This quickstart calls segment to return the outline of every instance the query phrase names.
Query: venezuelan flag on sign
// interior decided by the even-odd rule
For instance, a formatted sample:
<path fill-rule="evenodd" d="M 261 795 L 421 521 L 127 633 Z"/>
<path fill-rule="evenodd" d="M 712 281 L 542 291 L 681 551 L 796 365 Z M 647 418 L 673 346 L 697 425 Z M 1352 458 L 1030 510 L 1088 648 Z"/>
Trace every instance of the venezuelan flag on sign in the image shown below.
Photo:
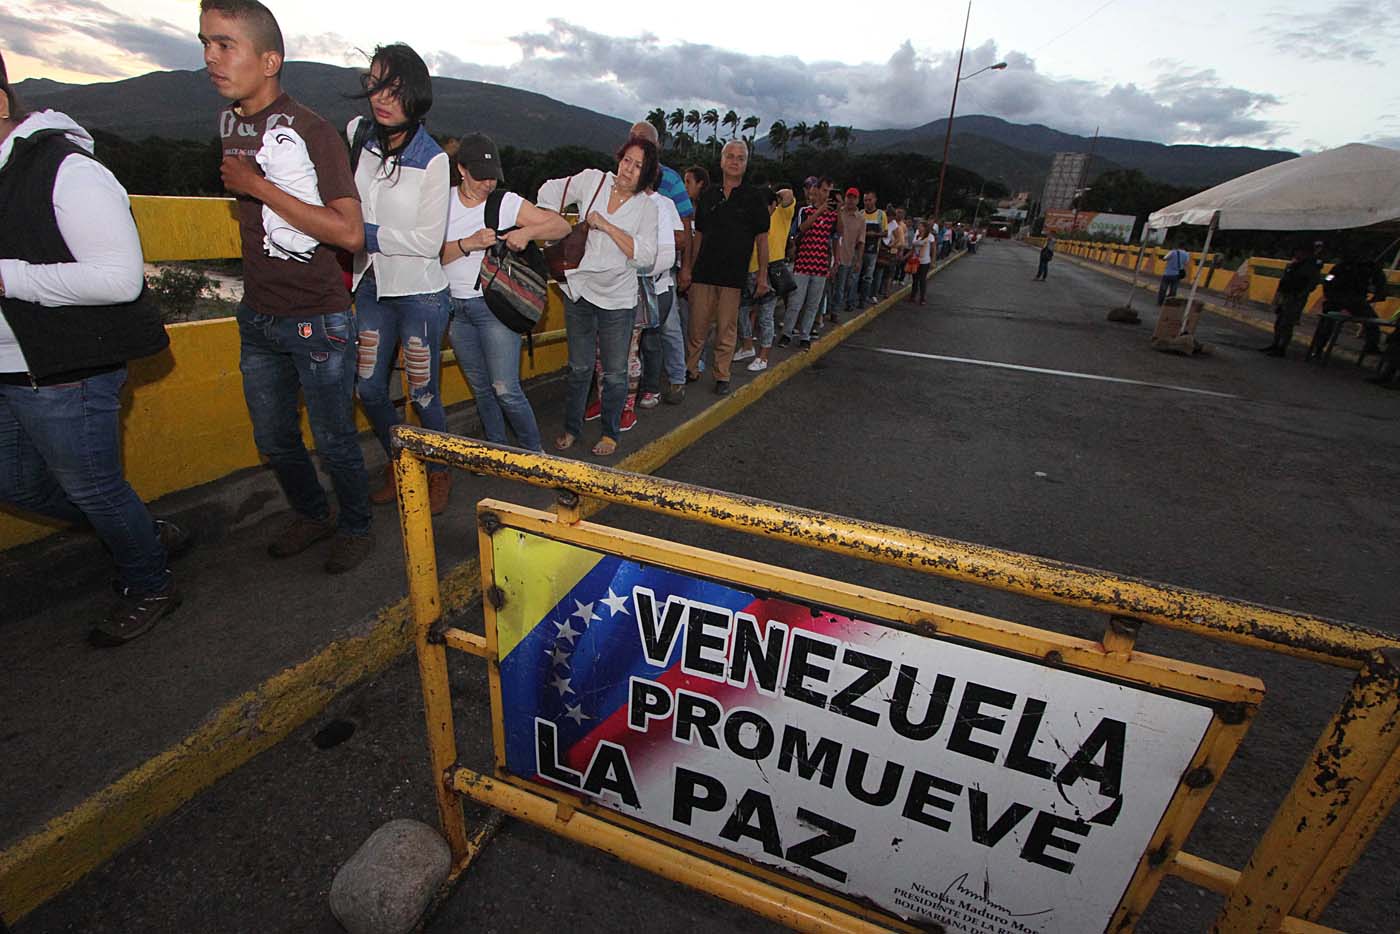
<path fill-rule="evenodd" d="M 557 729 L 561 762 L 578 771 L 586 767 L 599 740 L 609 740 L 627 746 L 634 767 L 644 768 L 649 748 L 666 741 L 664 731 L 630 732 L 625 722 L 631 677 L 651 678 L 673 689 L 688 688 L 717 699 L 742 696 L 747 706 L 770 706 L 752 691 L 693 677 L 680 671 L 683 639 L 678 638 L 664 666 L 651 665 L 645 657 L 632 593 L 638 585 L 655 593 L 658 616 L 671 595 L 734 612 L 749 613 L 765 625 L 770 620 L 839 637 L 850 619 L 820 613 L 780 600 L 759 598 L 751 592 L 505 528 L 493 537 L 495 581 L 505 594 L 505 604 L 496 614 L 507 771 L 520 777 L 536 778 L 535 718 L 552 722 Z"/>

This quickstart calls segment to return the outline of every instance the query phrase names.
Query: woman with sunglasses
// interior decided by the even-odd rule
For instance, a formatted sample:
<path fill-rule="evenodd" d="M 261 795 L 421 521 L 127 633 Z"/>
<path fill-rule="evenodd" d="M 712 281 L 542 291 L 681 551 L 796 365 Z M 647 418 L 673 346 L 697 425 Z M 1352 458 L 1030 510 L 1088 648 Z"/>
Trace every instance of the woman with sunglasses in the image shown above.
<path fill-rule="evenodd" d="M 447 427 L 440 389 L 441 346 L 450 316 L 448 283 L 439 258 L 446 226 L 451 188 L 449 158 L 427 132 L 423 121 L 432 104 L 432 82 L 424 61 L 406 44 L 377 47 L 364 80 L 364 94 L 373 118 L 355 118 L 347 128 L 365 223 L 365 248 L 354 257 L 352 285 L 358 322 L 357 393 L 386 455 L 390 452 L 390 429 L 404 420 L 389 395 L 395 360 L 401 345 L 409 397 L 423 427 L 442 431 Z M 447 508 L 452 475 L 441 465 L 429 465 L 429 499 L 434 516 Z M 382 504 L 396 499 L 393 465 L 387 465 L 384 484 L 370 495 L 371 501 Z"/>

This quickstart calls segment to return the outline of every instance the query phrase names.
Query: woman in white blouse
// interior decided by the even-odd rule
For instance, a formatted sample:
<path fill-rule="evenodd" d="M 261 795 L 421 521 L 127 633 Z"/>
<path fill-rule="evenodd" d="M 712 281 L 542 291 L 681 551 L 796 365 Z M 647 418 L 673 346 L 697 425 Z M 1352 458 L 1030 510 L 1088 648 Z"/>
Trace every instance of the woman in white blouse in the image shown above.
<path fill-rule="evenodd" d="M 657 254 L 657 207 L 645 193 L 659 178 L 659 158 L 655 144 L 634 136 L 619 149 L 616 173 L 587 169 L 570 177 L 551 180 L 541 187 L 536 201 L 542 208 L 559 211 L 572 205 L 584 213 L 590 226 L 585 253 L 578 268 L 566 272 L 566 281 L 560 284 L 565 300 L 568 347 L 568 379 L 564 431 L 554 442 L 559 451 L 571 448 L 581 434 L 595 357 L 601 354 L 603 373 L 601 393 L 603 436 L 591 449 L 596 456 L 609 456 L 617 450 L 621 417 L 628 389 L 628 352 L 639 296 L 637 275 L 651 271 Z"/>
<path fill-rule="evenodd" d="M 371 125 L 353 119 L 346 131 L 358 153 L 355 177 L 365 221 L 365 249 L 355 256 L 353 288 L 358 328 L 357 395 L 387 455 L 390 451 L 390 429 L 404 419 L 390 396 L 390 385 L 400 344 L 409 397 L 424 427 L 441 431 L 447 427 L 440 389 L 440 351 L 450 315 L 449 286 L 439 258 L 445 232 L 451 189 L 449 159 L 422 124 L 432 102 L 431 78 L 423 61 L 409 46 L 397 44 L 377 48 L 364 80 L 365 94 L 373 114 Z M 429 500 L 434 516 L 447 508 L 452 476 L 442 465 L 429 465 Z M 371 492 L 371 501 L 382 504 L 396 499 L 393 465 L 388 464 L 382 487 Z"/>

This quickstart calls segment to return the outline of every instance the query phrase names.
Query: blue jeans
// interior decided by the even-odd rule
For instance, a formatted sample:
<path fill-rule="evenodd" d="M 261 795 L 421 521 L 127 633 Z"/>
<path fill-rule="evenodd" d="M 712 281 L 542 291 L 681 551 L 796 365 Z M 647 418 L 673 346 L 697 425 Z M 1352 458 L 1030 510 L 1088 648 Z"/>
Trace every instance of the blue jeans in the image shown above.
<path fill-rule="evenodd" d="M 357 394 L 374 431 L 386 453 L 390 453 L 390 432 L 394 426 L 403 422 L 403 415 L 391 400 L 390 385 L 398 348 L 402 345 L 403 362 L 408 384 L 408 394 L 424 428 L 440 431 L 446 431 L 446 419 L 440 391 L 440 368 L 442 341 L 451 314 L 450 297 L 447 289 L 433 293 L 377 298 L 374 278 L 365 275 L 355 293 L 355 307 L 358 323 Z M 429 470 L 446 470 L 444 466 L 429 464 Z"/>
<path fill-rule="evenodd" d="M 507 444 L 506 425 L 507 419 L 520 447 L 534 451 L 543 451 L 541 437 L 534 413 L 520 382 L 521 335 L 509 329 L 492 313 L 483 298 L 451 299 L 452 313 L 449 334 L 459 367 L 472 390 L 487 442 Z"/>
<path fill-rule="evenodd" d="M 858 287 L 858 268 L 853 264 L 837 266 L 835 276 L 834 292 L 828 310 L 829 314 L 843 311 L 850 311 L 854 309 Z"/>
<path fill-rule="evenodd" d="M 120 454 L 119 427 L 120 393 L 127 376 L 125 368 L 73 383 L 42 387 L 0 385 L 0 501 L 54 519 L 91 526 L 115 559 L 119 583 L 134 597 L 162 591 L 168 583 L 167 556 L 159 540 L 151 515 L 124 477 Z"/>
<path fill-rule="evenodd" d="M 875 293 L 875 289 L 878 284 L 874 280 L 877 252 L 865 252 L 861 260 L 859 300 L 861 305 L 868 303 Z"/>
<path fill-rule="evenodd" d="M 759 347 L 764 349 L 772 347 L 774 336 L 774 320 L 777 295 L 771 289 L 761 298 L 755 300 L 752 296 L 757 282 L 757 272 L 749 272 L 747 280 L 747 286 L 741 296 L 741 304 L 738 322 L 739 336 L 745 342 L 753 341 L 755 333 L 749 318 L 751 310 L 757 308 L 757 330 Z"/>
<path fill-rule="evenodd" d="M 244 393 L 258 450 L 268 460 L 292 508 L 303 516 L 321 520 L 330 514 L 328 502 L 302 438 L 299 417 L 298 392 L 304 397 L 316 448 L 330 476 L 339 505 L 338 528 L 352 535 L 368 534 L 371 519 L 367 479 L 353 411 L 354 365 L 356 322 L 351 311 L 299 318 L 258 314 L 242 303 L 237 310 Z"/>
<path fill-rule="evenodd" d="M 603 368 L 601 395 L 603 434 L 615 440 L 619 439 L 621 414 L 628 390 L 628 356 L 636 310 L 634 306 L 621 309 L 602 309 L 583 298 L 573 301 L 565 298 L 565 312 L 568 352 L 568 377 L 565 412 L 565 431 L 577 438 L 582 434 L 585 411 L 595 365 L 600 356 Z"/>
<path fill-rule="evenodd" d="M 1156 305 L 1162 305 L 1167 298 L 1176 297 L 1179 279 L 1176 274 L 1162 276 L 1160 281 Z"/>
<path fill-rule="evenodd" d="M 668 382 L 674 385 L 684 385 L 686 381 L 685 376 L 685 336 L 688 332 L 688 304 L 685 298 L 676 293 L 673 285 L 671 292 L 673 312 L 663 320 L 661 331 L 663 366 Z"/>
<path fill-rule="evenodd" d="M 660 313 L 660 322 L 657 327 L 644 329 L 641 335 L 640 349 L 642 369 L 639 391 L 643 394 L 660 392 L 663 368 L 668 369 L 666 357 L 666 329 L 680 313 L 674 308 L 675 292 L 673 286 L 665 292 L 656 296 Z M 680 383 L 684 384 L 684 362 L 683 339 L 680 339 L 681 353 L 679 364 Z M 677 326 L 674 333 L 678 339 L 681 333 Z"/>
<path fill-rule="evenodd" d="M 802 340 L 810 340 L 811 330 L 825 292 L 827 278 L 797 273 L 793 275 L 798 288 L 787 297 L 787 308 L 783 322 L 783 332 Z M 794 333 L 794 323 L 798 329 Z"/>

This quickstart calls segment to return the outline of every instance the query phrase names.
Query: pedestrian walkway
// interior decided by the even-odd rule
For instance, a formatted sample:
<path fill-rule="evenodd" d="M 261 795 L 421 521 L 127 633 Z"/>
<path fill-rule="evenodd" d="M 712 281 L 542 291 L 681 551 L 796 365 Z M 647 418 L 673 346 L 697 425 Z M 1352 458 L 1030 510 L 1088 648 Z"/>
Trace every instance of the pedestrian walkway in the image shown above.
<path fill-rule="evenodd" d="M 0 705 L 0 751 L 6 763 L 0 799 L 0 920 L 15 921 L 146 832 L 157 820 L 315 715 L 340 691 L 383 669 L 411 646 L 401 546 L 393 507 L 375 509 L 375 551 L 357 571 L 339 577 L 323 574 L 319 548 L 281 562 L 267 558 L 264 547 L 288 517 L 271 473 L 257 468 L 157 501 L 152 510 L 191 527 L 200 544 L 175 567 L 185 604 L 147 636 L 118 650 L 95 650 L 85 643 L 87 629 L 106 604 L 108 563 L 91 536 L 67 532 L 0 554 L 0 624 L 9 671 Z M 902 298 L 903 290 L 822 335 L 809 352 L 775 350 L 771 368 L 758 374 L 736 366 L 730 396 L 715 396 L 709 378 L 690 385 L 683 404 L 646 410 L 608 465 L 647 474 L 815 361 Z M 460 612 L 479 599 L 475 502 L 489 496 L 547 509 L 550 493 L 492 478 L 458 475 L 450 508 L 434 521 L 446 613 Z M 563 377 L 556 374 L 528 388 L 546 438 L 553 437 L 562 422 Z M 449 431 L 479 436 L 473 404 L 449 413 Z M 372 478 L 385 464 L 377 443 L 368 435 L 363 442 Z M 591 422 L 570 456 L 586 458 L 597 424 Z"/>

